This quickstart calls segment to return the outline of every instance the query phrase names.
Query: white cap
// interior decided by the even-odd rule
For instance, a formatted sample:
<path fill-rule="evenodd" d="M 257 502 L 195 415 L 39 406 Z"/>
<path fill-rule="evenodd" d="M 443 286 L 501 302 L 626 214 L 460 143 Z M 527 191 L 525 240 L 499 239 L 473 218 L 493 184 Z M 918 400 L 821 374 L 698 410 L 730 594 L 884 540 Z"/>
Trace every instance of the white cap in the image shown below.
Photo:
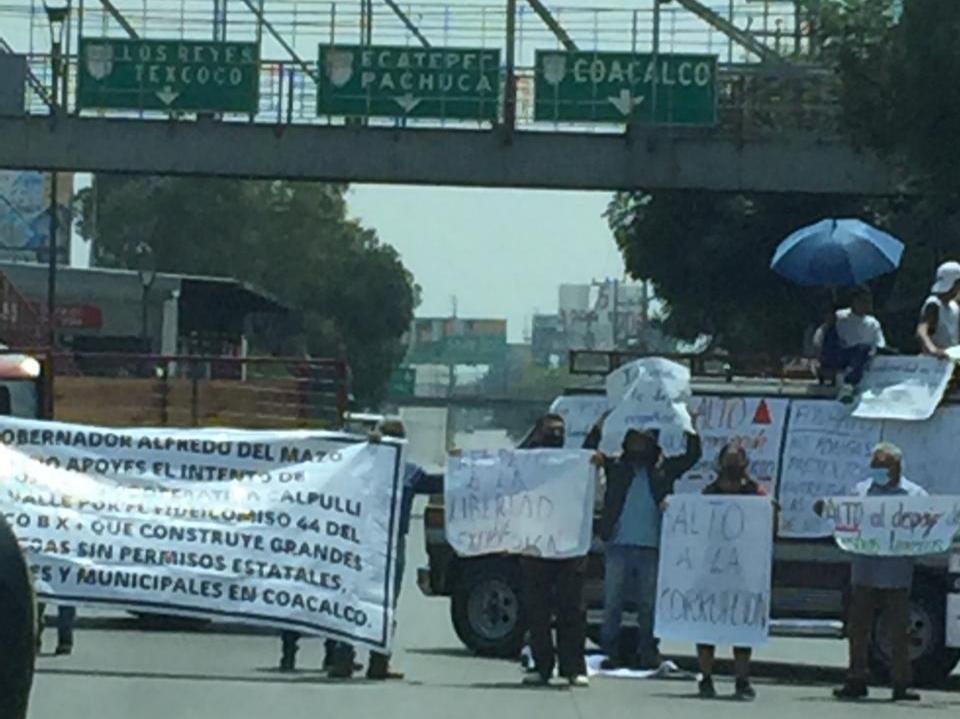
<path fill-rule="evenodd" d="M 940 265 L 937 270 L 935 282 L 930 291 L 935 294 L 942 294 L 951 291 L 960 279 L 960 262 L 953 261 L 949 261 Z"/>

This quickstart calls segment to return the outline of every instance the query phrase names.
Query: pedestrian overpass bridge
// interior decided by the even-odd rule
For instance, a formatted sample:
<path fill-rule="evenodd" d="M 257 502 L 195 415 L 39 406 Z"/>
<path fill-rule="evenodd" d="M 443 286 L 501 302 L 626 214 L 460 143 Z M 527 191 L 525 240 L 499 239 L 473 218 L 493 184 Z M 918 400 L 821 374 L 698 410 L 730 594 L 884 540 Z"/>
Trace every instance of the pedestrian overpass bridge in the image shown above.
<path fill-rule="evenodd" d="M 16 44 L 0 41 L 0 73 L 0 96 L 9 95 L 11 79 L 22 90 L 21 110 L 0 112 L 0 168 L 358 182 L 593 190 L 648 189 L 887 195 L 902 191 L 888 168 L 873 153 L 852 147 L 842 132 L 837 77 L 819 61 L 816 39 L 798 11 L 776 16 L 769 2 L 732 2 L 728 16 L 698 0 L 639 0 L 629 9 L 548 8 L 538 0 L 507 0 L 507 6 L 397 4 L 394 0 L 361 0 L 360 13 L 336 3 L 313 3 L 298 17 L 296 4 L 232 0 L 214 0 L 214 18 L 190 14 L 197 7 L 209 11 L 210 0 L 150 0 L 151 13 L 132 0 L 88 0 L 86 10 L 69 30 L 64 49 L 76 48 L 80 38 L 111 38 L 138 43 L 177 36 L 184 42 L 208 40 L 257 43 L 255 94 L 241 112 L 222 97 L 224 113 L 177 107 L 190 91 L 172 68 L 143 105 L 119 107 L 84 100 L 84 74 L 109 72 L 115 53 L 95 67 L 88 56 L 48 47 L 36 52 L 34 18 L 30 15 L 30 52 L 17 54 Z M 334 64 L 323 47 L 352 45 L 357 57 L 366 49 L 469 65 L 464 46 L 497 53 L 487 84 L 496 95 L 486 102 L 470 96 L 440 103 L 439 110 L 406 89 L 369 99 L 359 113 L 344 99 L 326 95 Z M 565 58 L 584 58 L 584 69 L 615 53 L 627 59 L 642 56 L 656 69 L 654 83 L 678 84 L 674 59 L 711 57 L 709 107 L 692 108 L 698 101 L 676 93 L 677 107 L 657 110 L 658 84 L 645 98 L 627 86 L 587 85 L 593 91 L 556 102 L 549 117 L 541 89 L 552 83 L 560 97 Z M 709 122 L 686 110 L 708 110 Z M 337 81 L 349 87 L 350 67 Z M 381 99 L 390 107 L 375 109 Z"/>

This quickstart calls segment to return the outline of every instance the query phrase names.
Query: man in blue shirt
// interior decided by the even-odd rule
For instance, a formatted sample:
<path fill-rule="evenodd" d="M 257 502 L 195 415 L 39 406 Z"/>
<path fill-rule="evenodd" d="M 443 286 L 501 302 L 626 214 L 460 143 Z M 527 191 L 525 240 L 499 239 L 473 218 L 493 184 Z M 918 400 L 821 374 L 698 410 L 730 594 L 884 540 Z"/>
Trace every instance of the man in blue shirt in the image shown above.
<path fill-rule="evenodd" d="M 908 629 L 910 598 L 914 561 L 912 557 L 882 557 L 854 555 L 851 562 L 851 583 L 852 587 L 847 626 L 850 658 L 848 678 L 844 685 L 833 692 L 837 699 L 860 699 L 868 697 L 867 678 L 869 650 L 875 614 L 878 610 L 884 614 L 890 637 L 892 661 L 893 701 L 919 701 L 919 695 L 910 690 L 911 676 Z M 882 443 L 873 450 L 869 479 L 858 484 L 852 493 L 856 496 L 926 496 L 925 490 L 905 478 L 902 471 L 902 451 L 890 443 Z M 822 513 L 823 501 L 816 504 L 817 513 Z"/>
<path fill-rule="evenodd" d="M 639 633 L 638 655 L 632 664 L 643 669 L 653 669 L 659 667 L 659 651 L 653 632 L 658 566 L 662 501 L 672 492 L 675 481 L 701 458 L 701 446 L 698 436 L 691 434 L 686 435 L 686 450 L 685 455 L 664 459 L 655 432 L 630 429 L 623 439 L 623 453 L 619 459 L 604 459 L 606 486 L 599 530 L 601 538 L 605 543 L 604 621 L 601 633 L 601 644 L 608 657 L 603 666 L 608 669 L 621 666 L 627 658 L 621 656 L 620 637 L 623 610 L 626 602 L 632 600 L 637 606 Z"/>

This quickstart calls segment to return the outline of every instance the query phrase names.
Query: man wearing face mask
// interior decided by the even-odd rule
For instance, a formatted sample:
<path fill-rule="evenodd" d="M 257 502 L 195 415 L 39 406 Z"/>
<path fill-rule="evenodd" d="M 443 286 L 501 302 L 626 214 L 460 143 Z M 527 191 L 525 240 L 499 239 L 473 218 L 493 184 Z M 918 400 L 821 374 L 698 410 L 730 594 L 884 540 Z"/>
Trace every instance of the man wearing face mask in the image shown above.
<path fill-rule="evenodd" d="M 664 458 L 655 432 L 630 429 L 623 439 L 623 454 L 617 459 L 604 458 L 606 482 L 599 534 L 605 545 L 604 620 L 601 632 L 601 644 L 607 655 L 603 668 L 616 668 L 626 663 L 641 669 L 656 669 L 660 663 L 658 645 L 653 635 L 660 538 L 661 504 L 672 491 L 676 480 L 695 465 L 701 456 L 701 440 L 694 434 L 686 434 L 686 450 L 683 456 Z M 621 656 L 620 635 L 624 605 L 631 600 L 637 605 L 640 641 L 635 659 Z"/>
<path fill-rule="evenodd" d="M 914 563 L 912 557 L 882 557 L 854 555 L 851 562 L 851 583 L 852 587 L 847 626 L 850 658 L 848 677 L 844 685 L 834 691 L 834 697 L 845 700 L 860 699 L 868 697 L 867 678 L 869 649 L 875 614 L 878 610 L 884 614 L 890 636 L 894 701 L 919 701 L 919 695 L 910 690 L 911 672 L 908 629 L 910 597 Z M 868 479 L 858 484 L 852 493 L 856 496 L 927 496 L 925 490 L 904 478 L 902 470 L 902 451 L 894 445 L 882 442 L 873 451 Z M 814 506 L 817 513 L 822 513 L 824 504 L 822 500 Z"/>
<path fill-rule="evenodd" d="M 587 556 L 564 559 L 551 559 L 522 556 L 520 562 L 527 618 L 535 672 L 524 678 L 524 685 L 544 686 L 550 683 L 556 664 L 562 678 L 575 687 L 587 687 L 589 683 L 585 662 L 586 619 L 583 592 Z M 547 414 L 539 420 L 533 432 L 521 448 L 527 449 L 562 449 L 564 445 L 564 419 L 557 414 Z M 551 622 L 554 616 L 557 636 L 556 652 L 552 636 Z"/>

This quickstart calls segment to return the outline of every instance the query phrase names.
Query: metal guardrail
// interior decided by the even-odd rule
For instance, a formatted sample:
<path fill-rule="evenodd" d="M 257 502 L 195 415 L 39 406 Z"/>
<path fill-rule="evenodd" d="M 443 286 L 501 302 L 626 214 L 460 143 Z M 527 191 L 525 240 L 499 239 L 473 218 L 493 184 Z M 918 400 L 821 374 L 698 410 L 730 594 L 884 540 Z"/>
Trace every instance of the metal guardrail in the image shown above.
<path fill-rule="evenodd" d="M 316 116 L 316 85 L 303 68 L 315 66 L 319 45 L 363 43 L 420 46 L 420 39 L 389 5 L 376 3 L 370 16 L 350 2 L 298 3 L 291 0 L 272 0 L 264 5 L 263 21 L 241 5 L 229 12 L 221 29 L 215 26 L 209 3 L 198 0 L 151 0 L 147 2 L 113 2 L 142 37 L 157 38 L 209 39 L 216 28 L 229 40 L 260 40 L 264 60 L 261 64 L 259 110 L 254 116 L 228 115 L 223 120 L 279 124 L 346 124 L 347 118 Z M 758 64 L 756 57 L 694 15 L 673 4 L 663 6 L 658 43 L 660 53 L 716 53 L 721 61 L 718 80 L 718 127 L 712 131 L 740 137 L 801 129 L 829 136 L 839 131 L 838 80 L 832 72 L 815 65 L 817 40 L 789 6 L 765 2 L 735 3 L 736 10 L 730 14 L 727 0 L 710 3 L 740 29 L 795 62 L 787 69 Z M 394 3 L 416 30 L 435 47 L 505 48 L 507 17 L 501 5 L 418 3 Z M 654 43 L 652 8 L 589 8 L 550 6 L 551 15 L 581 50 L 649 52 Z M 559 48 L 560 40 L 533 10 L 520 2 L 515 19 L 515 112 L 517 128 L 528 130 L 574 130 L 580 132 L 619 132 L 619 126 L 534 122 L 534 51 Z M 125 33 L 107 11 L 91 0 L 82 14 L 76 12 L 65 48 L 75 47 L 78 35 L 123 37 Z M 363 118 L 363 123 L 374 126 L 481 128 L 490 124 L 476 121 Z M 48 86 L 51 79 L 50 58 L 45 52 L 30 52 L 27 59 L 33 75 Z M 76 55 L 67 56 L 66 112 L 75 112 Z M 166 113 L 85 111 L 81 114 L 165 119 Z M 38 92 L 28 92 L 28 112 L 42 114 L 50 111 Z M 29 19 L 32 50 L 36 24 L 47 30 L 33 9 L 21 12 L 21 20 Z M 501 73 L 501 88 L 508 82 L 506 69 Z M 501 118 L 510 114 L 501 106 Z M 266 31 L 265 20 L 276 35 Z M 0 4 L 0 20 L 6 15 Z"/>
<path fill-rule="evenodd" d="M 58 353 L 51 355 L 43 351 L 22 350 L 43 361 L 53 379 L 53 414 L 56 419 L 102 425 L 215 426 L 258 428 L 336 428 L 341 426 L 348 402 L 348 369 L 343 360 L 253 357 L 135 355 L 119 353 Z"/>

